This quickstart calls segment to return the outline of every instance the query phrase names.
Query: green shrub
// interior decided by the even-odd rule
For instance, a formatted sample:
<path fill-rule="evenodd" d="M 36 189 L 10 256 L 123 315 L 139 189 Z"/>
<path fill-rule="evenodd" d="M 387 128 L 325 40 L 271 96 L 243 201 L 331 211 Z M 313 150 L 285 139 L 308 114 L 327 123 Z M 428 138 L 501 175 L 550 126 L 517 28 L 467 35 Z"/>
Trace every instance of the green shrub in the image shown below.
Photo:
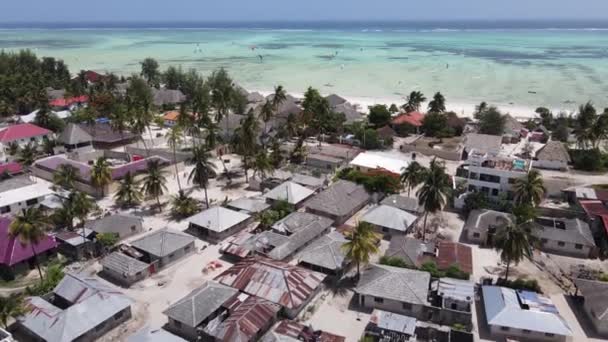
<path fill-rule="evenodd" d="M 414 268 L 406 262 L 406 261 L 401 258 L 397 257 L 383 256 L 380 259 L 380 264 L 390 266 L 404 268 Z"/>
<path fill-rule="evenodd" d="M 421 271 L 425 271 L 430 273 L 433 278 L 437 278 L 448 277 L 458 279 L 467 280 L 471 277 L 469 274 L 459 269 L 458 265 L 453 265 L 446 269 L 445 271 L 439 270 L 435 262 L 430 261 L 423 264 L 420 268 Z"/>
<path fill-rule="evenodd" d="M 608 154 L 602 153 L 597 147 L 596 149 L 582 150 L 570 150 L 569 152 L 572 160 L 573 168 L 585 171 L 602 171 L 606 169 L 608 165 Z"/>
<path fill-rule="evenodd" d="M 514 280 L 505 280 L 501 278 L 497 281 L 497 285 L 506 287 L 517 290 L 525 290 L 539 293 L 543 293 L 536 279 L 531 279 L 527 280 L 521 277 Z"/>

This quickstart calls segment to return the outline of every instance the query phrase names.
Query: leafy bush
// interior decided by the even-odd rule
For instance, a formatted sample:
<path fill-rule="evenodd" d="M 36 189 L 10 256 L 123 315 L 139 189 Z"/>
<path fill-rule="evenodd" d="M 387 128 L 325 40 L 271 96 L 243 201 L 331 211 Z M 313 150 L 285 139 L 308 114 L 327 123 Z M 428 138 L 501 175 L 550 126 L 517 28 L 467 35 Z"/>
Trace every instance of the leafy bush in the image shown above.
<path fill-rule="evenodd" d="M 398 179 L 384 173 L 365 173 L 349 168 L 344 168 L 336 174 L 336 179 L 342 179 L 351 181 L 364 186 L 368 192 L 380 192 L 386 194 L 393 194 L 398 193 L 401 188 L 401 184 Z"/>
<path fill-rule="evenodd" d="M 497 285 L 506 287 L 517 290 L 526 290 L 535 292 L 542 293 L 542 291 L 536 279 L 531 279 L 527 280 L 521 277 L 514 280 L 505 280 L 501 278 L 497 281 Z"/>
<path fill-rule="evenodd" d="M 570 150 L 569 152 L 573 163 L 573 167 L 580 170 L 587 171 L 601 171 L 605 170 L 608 166 L 608 154 L 602 153 L 597 147 L 596 149 L 582 150 Z"/>
<path fill-rule="evenodd" d="M 466 217 L 471 211 L 479 209 L 486 209 L 490 207 L 489 199 L 487 195 L 483 192 L 479 191 L 476 191 L 469 194 L 465 197 L 463 211 Z"/>
<path fill-rule="evenodd" d="M 445 271 L 439 270 L 435 262 L 430 261 L 423 264 L 420 268 L 421 271 L 425 271 L 430 273 L 433 278 L 437 278 L 448 277 L 458 279 L 467 280 L 471 277 L 469 274 L 459 269 L 458 265 L 453 265 L 446 269 Z"/>
<path fill-rule="evenodd" d="M 414 268 L 406 262 L 401 258 L 397 257 L 383 256 L 380 259 L 380 264 L 390 266 L 404 268 Z"/>
<path fill-rule="evenodd" d="M 60 262 L 52 262 L 46 269 L 45 276 L 42 281 L 32 286 L 28 286 L 25 291 L 28 296 L 42 296 L 52 291 L 59 283 L 64 277 L 63 266 Z"/>

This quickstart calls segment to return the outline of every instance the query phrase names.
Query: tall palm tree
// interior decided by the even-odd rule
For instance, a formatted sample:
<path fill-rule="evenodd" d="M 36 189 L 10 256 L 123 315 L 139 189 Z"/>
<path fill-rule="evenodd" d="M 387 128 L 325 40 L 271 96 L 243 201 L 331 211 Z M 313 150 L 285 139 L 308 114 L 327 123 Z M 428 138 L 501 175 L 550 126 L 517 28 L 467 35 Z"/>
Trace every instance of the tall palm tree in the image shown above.
<path fill-rule="evenodd" d="M 162 168 L 160 162 L 157 160 L 149 160 L 148 163 L 148 168 L 147 173 L 142 182 L 142 191 L 145 195 L 156 198 L 158 206 L 160 211 L 162 210 L 161 205 L 160 198 L 164 193 L 167 189 L 166 182 L 166 172 Z"/>
<path fill-rule="evenodd" d="M 0 323 L 4 329 L 8 328 L 8 323 L 11 318 L 15 319 L 27 313 L 27 309 L 24 302 L 22 294 L 11 294 L 7 296 L 0 296 Z"/>
<path fill-rule="evenodd" d="M 533 249 L 537 242 L 536 237 L 530 233 L 530 220 L 523 221 L 522 218 L 517 218 L 517 222 L 504 222 L 500 229 L 497 232 L 494 239 L 494 246 L 496 250 L 500 251 L 501 260 L 506 263 L 505 282 L 508 278 L 511 263 L 517 264 L 525 258 L 531 258 Z"/>
<path fill-rule="evenodd" d="M 182 190 L 181 183 L 179 176 L 179 171 L 177 165 L 177 147 L 182 144 L 183 138 L 183 131 L 179 125 L 171 128 L 166 134 L 167 142 L 172 150 L 173 154 L 173 162 L 175 169 L 175 174 L 179 190 L 180 191 Z"/>
<path fill-rule="evenodd" d="M 45 231 L 50 225 L 48 219 L 39 208 L 31 207 L 32 208 L 23 209 L 21 213 L 16 216 L 9 226 L 9 235 L 12 237 L 18 238 L 23 245 L 29 245 L 32 251 L 35 264 L 38 270 L 41 282 L 42 282 L 43 278 L 42 272 L 39 264 L 35 247 L 38 244 L 46 237 Z"/>
<path fill-rule="evenodd" d="M 434 213 L 442 209 L 446 203 L 451 190 L 451 186 L 450 177 L 447 175 L 444 163 L 439 161 L 435 157 L 431 162 L 428 170 L 425 174 L 424 181 L 422 187 L 418 190 L 417 195 L 419 198 L 419 205 L 423 207 L 425 214 L 424 213 L 423 234 L 423 242 L 426 237 L 426 227 L 428 215 L 430 213 Z"/>
<path fill-rule="evenodd" d="M 287 100 L 287 94 L 283 86 L 279 85 L 274 88 L 274 92 L 272 100 L 272 106 L 275 113 L 274 113 L 273 117 L 276 120 L 280 106 Z M 273 125 L 276 130 L 276 123 L 275 121 Z"/>
<path fill-rule="evenodd" d="M 122 180 L 117 191 L 114 196 L 116 203 L 120 206 L 126 208 L 134 206 L 140 203 L 142 199 L 142 195 L 139 182 L 135 178 L 129 171 Z"/>
<path fill-rule="evenodd" d="M 263 132 L 264 136 L 268 133 L 267 128 L 267 124 L 269 121 L 273 119 L 274 113 L 274 109 L 271 102 L 267 100 L 266 101 L 262 106 L 260 113 L 260 117 L 264 123 L 264 130 Z"/>
<path fill-rule="evenodd" d="M 124 136 L 125 132 L 129 129 L 129 112 L 127 107 L 123 104 L 119 104 L 115 106 L 114 110 L 110 116 L 110 125 L 114 131 L 119 132 L 122 140 L 124 140 Z M 127 145 L 125 145 L 125 153 L 126 149 Z"/>
<path fill-rule="evenodd" d="M 265 150 L 261 149 L 256 155 L 253 166 L 254 168 L 254 176 L 256 173 L 260 175 L 261 180 L 265 179 L 267 174 L 273 172 L 274 168 Z"/>
<path fill-rule="evenodd" d="M 53 183 L 58 186 L 62 187 L 69 190 L 73 189 L 76 181 L 79 176 L 79 171 L 74 166 L 67 164 L 62 164 L 53 175 Z"/>
<path fill-rule="evenodd" d="M 148 85 L 153 86 L 157 86 L 159 81 L 160 74 L 158 62 L 152 58 L 145 58 L 141 63 L 141 76 L 147 80 Z"/>
<path fill-rule="evenodd" d="M 181 218 L 188 217 L 193 215 L 197 213 L 200 209 L 200 205 L 198 201 L 190 196 L 186 191 L 180 190 L 177 195 L 173 196 L 171 200 L 172 204 L 171 212 L 174 217 Z"/>
<path fill-rule="evenodd" d="M 520 204 L 537 206 L 541 202 L 546 191 L 543 181 L 542 176 L 538 170 L 533 169 L 528 172 L 526 176 L 516 179 L 515 183 L 513 186 L 515 201 L 516 203 Z"/>
<path fill-rule="evenodd" d="M 71 194 L 71 200 L 73 207 L 73 212 L 75 218 L 79 219 L 81 224 L 84 224 L 88 217 L 93 211 L 97 209 L 97 205 L 95 201 L 91 197 L 85 193 L 80 191 L 76 191 Z"/>
<path fill-rule="evenodd" d="M 379 251 L 377 244 L 379 237 L 375 231 L 373 225 L 366 222 L 358 222 L 356 227 L 351 231 L 347 232 L 346 236 L 349 241 L 343 244 L 342 248 L 346 254 L 346 257 L 356 263 L 357 271 L 357 280 L 360 276 L 360 268 L 361 264 L 366 264 L 369 262 L 371 255 L 378 253 Z"/>
<path fill-rule="evenodd" d="M 37 154 L 37 147 L 35 146 L 30 143 L 27 144 L 20 149 L 16 160 L 21 164 L 27 168 L 28 168 L 35 162 Z"/>
<path fill-rule="evenodd" d="M 99 157 L 95 162 L 92 167 L 90 173 L 91 184 L 95 187 L 99 187 L 101 190 L 102 197 L 105 196 L 105 186 L 111 183 L 112 179 L 112 173 L 108 161 L 103 157 Z"/>
<path fill-rule="evenodd" d="M 209 180 L 215 172 L 216 166 L 210 160 L 212 157 L 210 153 L 201 146 L 197 146 L 193 151 L 192 161 L 194 165 L 194 167 L 189 175 L 188 180 L 196 184 L 200 187 L 204 189 L 206 206 L 209 207 L 209 203 L 207 191 L 207 187 L 209 183 Z"/>
<path fill-rule="evenodd" d="M 401 107 L 407 112 L 419 111 L 421 105 L 425 100 L 426 102 L 426 98 L 422 92 L 418 91 L 412 91 L 407 98 L 407 102 Z"/>
<path fill-rule="evenodd" d="M 428 111 L 434 113 L 442 113 L 446 111 L 445 102 L 446 102 L 444 96 L 439 92 L 437 92 L 433 97 L 433 99 L 429 102 L 428 107 Z"/>
<path fill-rule="evenodd" d="M 401 183 L 408 189 L 408 197 L 410 197 L 410 193 L 412 188 L 414 188 L 423 182 L 425 176 L 426 168 L 421 165 L 416 161 L 412 161 L 407 167 L 402 168 L 402 172 L 400 176 Z"/>

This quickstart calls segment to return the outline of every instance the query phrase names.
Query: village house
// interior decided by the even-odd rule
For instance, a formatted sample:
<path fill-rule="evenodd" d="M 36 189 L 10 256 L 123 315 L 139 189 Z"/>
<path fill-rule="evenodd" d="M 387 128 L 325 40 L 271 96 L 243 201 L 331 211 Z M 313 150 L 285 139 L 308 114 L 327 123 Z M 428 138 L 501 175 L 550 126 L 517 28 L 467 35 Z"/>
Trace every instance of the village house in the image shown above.
<path fill-rule="evenodd" d="M 181 299 L 171 305 L 163 312 L 168 318 L 168 322 L 165 327 L 168 330 L 191 341 L 198 339 L 202 332 L 205 326 L 226 311 L 225 303 L 238 294 L 239 290 L 211 281 L 206 281 L 200 286 Z"/>
<path fill-rule="evenodd" d="M 98 219 L 86 221 L 84 227 L 91 230 L 97 234 L 114 234 L 121 240 L 137 234 L 143 231 L 143 218 L 126 214 L 110 214 Z"/>
<path fill-rule="evenodd" d="M 196 239 L 192 236 L 176 230 L 165 228 L 153 232 L 131 242 L 130 245 L 144 255 L 139 260 L 149 264 L 153 264 L 150 270 L 157 271 L 187 256 L 195 251 L 194 243 Z"/>
<path fill-rule="evenodd" d="M 13 216 L 18 214 L 23 210 L 32 207 L 37 207 L 48 197 L 55 193 L 47 182 L 36 182 L 29 176 L 22 175 L 0 181 L 0 214 Z"/>
<path fill-rule="evenodd" d="M 348 241 L 341 232 L 333 231 L 316 239 L 303 249 L 296 258 L 299 262 L 299 265 L 309 268 L 315 271 L 331 275 L 341 276 L 350 266 L 350 262 L 347 258 L 343 245 Z"/>
<path fill-rule="evenodd" d="M 255 196 L 257 197 L 242 197 L 232 201 L 228 202 L 226 205 L 227 208 L 238 211 L 250 215 L 255 215 L 263 212 L 270 209 L 271 205 L 267 203 L 265 198 Z"/>
<path fill-rule="evenodd" d="M 370 202 L 370 196 L 363 186 L 344 180 L 340 180 L 325 190 L 309 199 L 304 205 L 306 211 L 315 214 L 333 219 L 335 225 L 341 225 L 345 222 L 358 211 Z"/>
<path fill-rule="evenodd" d="M 189 225 L 189 229 L 193 230 L 200 237 L 213 243 L 217 243 L 245 228 L 254 219 L 250 215 L 219 206 L 215 206 L 207 209 L 187 219 Z"/>
<path fill-rule="evenodd" d="M 166 112 L 163 116 L 164 125 L 167 127 L 172 127 L 178 124 L 178 118 L 180 114 L 178 111 L 168 111 L 170 112 Z"/>
<path fill-rule="evenodd" d="M 356 170 L 365 173 L 378 170 L 388 171 L 392 176 L 399 177 L 403 169 L 407 168 L 410 162 L 404 158 L 397 158 L 396 156 L 383 152 L 367 151 L 359 154 L 348 164 Z"/>
<path fill-rule="evenodd" d="M 170 89 L 162 88 L 158 89 L 154 87 L 151 87 L 153 102 L 154 105 L 160 107 L 167 105 L 175 105 L 180 103 L 186 100 L 186 96 L 179 90 Z"/>
<path fill-rule="evenodd" d="M 572 336 L 572 332 L 565 320 L 561 317 L 557 308 L 550 299 L 534 292 L 486 285 L 482 287 L 483 308 L 491 336 L 495 338 L 504 338 L 521 339 L 537 341 L 563 341 Z"/>
<path fill-rule="evenodd" d="M 492 246 L 493 244 L 494 237 L 498 229 L 507 224 L 514 222 L 514 218 L 512 214 L 484 209 L 478 209 L 470 212 L 464 227 L 463 232 L 469 242 L 476 243 L 485 246 Z"/>
<path fill-rule="evenodd" d="M 515 143 L 519 141 L 524 133 L 525 131 L 527 134 L 527 131 L 522 124 L 509 114 L 505 114 L 503 117 L 504 119 L 503 138 L 503 142 L 508 143 Z"/>
<path fill-rule="evenodd" d="M 18 237 L 11 236 L 9 233 L 9 227 L 13 219 L 5 216 L 0 216 L 0 252 L 0 278 L 7 280 L 12 280 L 18 274 L 23 273 L 35 267 L 34 250 L 36 251 L 36 257 L 39 262 L 46 260 L 51 256 L 54 255 L 57 244 L 51 236 L 45 234 L 38 243 L 32 246 L 22 244 Z"/>
<path fill-rule="evenodd" d="M 123 131 L 121 132 L 114 129 L 109 122 L 97 122 L 91 125 L 87 124 L 80 124 L 79 127 L 88 133 L 92 138 L 93 147 L 100 150 L 107 149 L 111 149 L 130 144 L 138 140 L 140 136 L 130 131 Z"/>
<path fill-rule="evenodd" d="M 434 242 L 427 242 L 403 235 L 398 235 L 391 238 L 389 246 L 385 253 L 385 257 L 392 258 L 398 258 L 405 262 L 408 266 L 417 268 L 422 266 L 423 263 L 436 255 L 436 248 Z"/>
<path fill-rule="evenodd" d="M 279 201 L 285 201 L 290 204 L 297 208 L 301 207 L 303 203 L 315 193 L 314 191 L 296 183 L 288 181 L 279 185 L 263 195 L 266 199 L 269 204 L 275 204 Z"/>
<path fill-rule="evenodd" d="M 383 235 L 385 239 L 389 240 L 394 236 L 401 235 L 405 235 L 409 232 L 411 227 L 414 226 L 418 219 L 418 217 L 395 207 L 386 205 L 381 205 L 370 208 L 361 218 L 361 222 L 366 222 L 372 224 L 377 230 L 377 232 Z"/>
<path fill-rule="evenodd" d="M 187 342 L 186 340 L 171 333 L 163 329 L 153 329 L 149 326 L 146 326 L 141 329 L 128 337 L 127 342 Z"/>
<path fill-rule="evenodd" d="M 361 151 L 360 149 L 344 145 L 336 144 L 316 145 L 307 146 L 307 153 L 305 163 L 309 166 L 324 171 L 332 171 L 339 167 L 348 163 L 358 155 Z"/>
<path fill-rule="evenodd" d="M 116 251 L 104 257 L 101 261 L 102 270 L 100 275 L 110 280 L 115 283 L 125 287 L 129 287 L 135 283 L 146 278 L 150 275 L 150 270 L 155 267 L 120 252 Z"/>
<path fill-rule="evenodd" d="M 469 281 L 444 277 L 434 281 L 431 284 L 431 291 L 430 300 L 434 309 L 432 321 L 442 325 L 452 326 L 456 324 L 464 325 L 465 327 L 470 328 L 472 324 L 472 308 L 475 302 L 475 284 Z"/>
<path fill-rule="evenodd" d="M 571 163 L 571 159 L 567 149 L 562 142 L 553 140 L 547 142 L 542 148 L 537 151 L 533 163 L 533 167 L 543 169 L 547 169 L 565 171 L 568 169 L 568 165 Z"/>
<path fill-rule="evenodd" d="M 341 342 L 346 342 L 344 337 L 332 334 L 325 331 L 315 330 L 309 325 L 306 325 L 295 321 L 287 320 L 282 320 L 271 330 L 260 339 L 261 342 Z"/>
<path fill-rule="evenodd" d="M 326 179 L 302 174 L 294 174 L 291 179 L 292 182 L 303 186 L 307 188 L 316 192 L 320 190 L 326 183 Z"/>
<path fill-rule="evenodd" d="M 23 317 L 18 319 L 16 336 L 18 340 L 27 341 L 51 341 L 56 342 L 93 341 L 131 318 L 131 310 L 132 300 L 96 278 L 88 278 L 68 273 L 55 288 L 50 297 L 31 297 L 26 299 L 29 310 Z"/>
<path fill-rule="evenodd" d="M 499 136 L 483 134 L 474 133 L 470 133 L 465 135 L 463 143 L 464 146 L 462 159 L 467 160 L 469 155 L 474 151 L 478 153 L 483 154 L 497 155 L 501 151 L 502 143 L 502 138 Z"/>
<path fill-rule="evenodd" d="M 366 326 L 364 333 L 366 337 L 370 338 L 374 341 L 417 341 L 416 336 L 417 320 L 412 317 L 391 312 L 378 309 L 374 309 Z"/>
<path fill-rule="evenodd" d="M 579 219 L 573 219 L 546 217 L 537 217 L 534 222 L 535 226 L 533 232 L 540 242 L 539 248 L 544 251 L 550 253 L 562 254 L 582 258 L 588 258 L 597 255 L 596 247 L 593 235 L 587 223 Z"/>
<path fill-rule="evenodd" d="M 424 119 L 424 114 L 417 111 L 412 112 L 400 114 L 391 120 L 391 125 L 396 132 L 401 135 L 406 135 L 412 133 L 418 133 Z"/>
<path fill-rule="evenodd" d="M 376 264 L 370 264 L 362 273 L 358 283 L 354 289 L 355 295 L 355 301 L 360 307 L 385 310 L 425 320 L 427 319 L 427 311 L 426 307 L 430 305 L 428 299 L 429 293 L 430 273 L 409 269 Z"/>
<path fill-rule="evenodd" d="M 590 280 L 578 278 L 573 280 L 577 289 L 577 293 L 583 298 L 583 308 L 591 324 L 597 333 L 604 337 L 608 338 L 608 282 L 596 280 Z"/>
<path fill-rule="evenodd" d="M 75 260 L 79 260 L 88 256 L 94 255 L 96 250 L 95 242 L 88 238 L 85 230 L 80 230 L 76 231 L 62 231 L 52 235 L 58 244 L 57 251 L 64 256 Z"/>
<path fill-rule="evenodd" d="M 215 280 L 222 284 L 230 286 L 250 295 L 265 299 L 281 306 L 285 315 L 290 318 L 295 318 L 298 314 L 316 295 L 320 290 L 326 275 L 283 262 L 270 260 L 265 258 L 256 257 L 242 260 L 216 277 Z"/>
<path fill-rule="evenodd" d="M 460 243 L 448 241 L 440 241 L 437 245 L 437 253 L 434 261 L 437 265 L 438 269 L 445 270 L 453 266 L 457 267 L 462 271 L 470 275 L 473 273 L 473 259 L 471 247 Z"/>
<path fill-rule="evenodd" d="M 424 212 L 423 208 L 419 205 L 419 201 L 417 198 L 409 197 L 408 197 L 395 194 L 388 196 L 381 201 L 380 204 L 394 207 L 402 210 L 414 215 L 420 216 Z"/>
<path fill-rule="evenodd" d="M 68 123 L 60 135 L 57 140 L 58 146 L 54 149 L 56 149 L 56 153 L 62 153 L 66 152 L 70 153 L 74 152 L 83 153 L 89 152 L 93 150 L 93 140 L 92 136 L 78 125 L 74 123 Z"/>
<path fill-rule="evenodd" d="M 33 146 L 38 145 L 38 146 L 43 144 L 44 140 L 48 140 L 53 138 L 53 133 L 49 130 L 30 123 L 25 123 L 21 124 L 11 125 L 4 128 L 0 129 L 0 160 L 7 162 L 9 157 L 9 150 L 11 145 L 15 144 L 20 147 L 24 147 L 25 145 L 30 144 Z"/>

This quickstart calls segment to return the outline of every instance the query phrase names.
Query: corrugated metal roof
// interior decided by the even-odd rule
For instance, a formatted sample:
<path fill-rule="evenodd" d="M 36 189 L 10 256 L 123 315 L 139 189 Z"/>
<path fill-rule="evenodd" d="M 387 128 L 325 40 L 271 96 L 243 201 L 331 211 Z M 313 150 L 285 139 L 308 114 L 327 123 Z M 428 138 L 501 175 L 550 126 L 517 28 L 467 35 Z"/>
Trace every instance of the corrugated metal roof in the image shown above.
<path fill-rule="evenodd" d="M 370 318 L 370 322 L 374 324 L 379 328 L 406 334 L 412 336 L 413 336 L 416 328 L 416 324 L 417 320 L 415 318 L 381 310 L 374 309 Z"/>
<path fill-rule="evenodd" d="M 438 281 L 437 292 L 438 290 L 438 295 L 444 298 L 450 298 L 462 301 L 471 302 L 474 300 L 474 288 L 475 284 L 469 281 L 462 280 L 450 278 L 442 278 Z"/>
<path fill-rule="evenodd" d="M 249 219 L 251 215 L 225 208 L 220 206 L 216 206 L 207 209 L 187 219 L 188 222 L 215 232 L 222 232 L 243 222 Z"/>
<path fill-rule="evenodd" d="M 296 309 L 302 306 L 321 284 L 326 276 L 320 273 L 311 271 L 301 267 L 290 265 L 286 263 L 258 257 L 253 257 L 241 261 L 215 278 L 221 283 L 236 288 L 246 293 L 266 299 L 289 309 Z"/>
<path fill-rule="evenodd" d="M 284 200 L 291 204 L 296 205 L 305 200 L 315 193 L 310 189 L 296 183 L 288 181 L 281 184 L 274 188 L 264 195 L 264 197 L 274 200 Z"/>
<path fill-rule="evenodd" d="M 446 269 L 454 265 L 458 266 L 463 271 L 472 275 L 473 269 L 473 260 L 471 247 L 458 243 L 446 241 L 441 241 L 438 246 L 437 261 L 437 266 L 441 269 Z"/>
<path fill-rule="evenodd" d="M 149 265 L 143 262 L 119 252 L 114 252 L 104 257 L 101 261 L 101 265 L 105 268 L 113 271 L 123 275 L 134 275 L 141 272 L 149 267 Z"/>
<path fill-rule="evenodd" d="M 269 326 L 276 316 L 281 307 L 267 300 L 250 295 L 247 299 L 231 310 L 227 319 L 217 326 L 218 327 L 209 333 L 220 341 L 231 342 L 246 342 L 254 340 L 256 336 L 264 332 L 263 329 Z"/>
<path fill-rule="evenodd" d="M 194 242 L 195 238 L 180 231 L 165 228 L 154 232 L 132 242 L 131 243 L 132 246 L 143 251 L 158 257 L 162 257 L 170 254 L 184 247 L 193 242 Z"/>

